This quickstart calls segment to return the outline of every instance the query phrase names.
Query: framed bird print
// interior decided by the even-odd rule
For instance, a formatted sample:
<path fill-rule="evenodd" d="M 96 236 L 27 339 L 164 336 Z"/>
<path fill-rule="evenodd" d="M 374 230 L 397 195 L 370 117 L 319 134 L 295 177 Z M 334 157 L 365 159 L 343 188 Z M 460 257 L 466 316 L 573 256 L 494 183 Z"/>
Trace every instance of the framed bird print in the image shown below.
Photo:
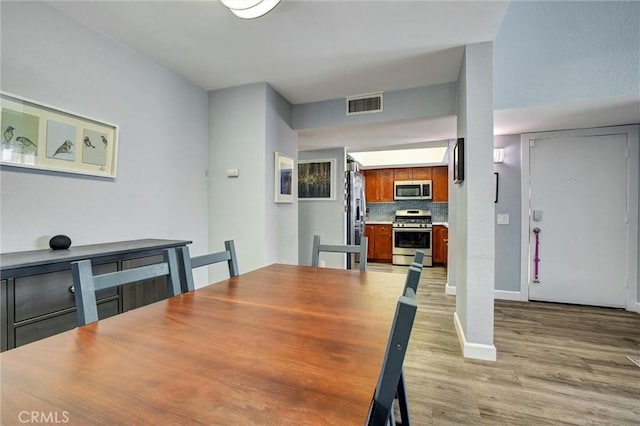
<path fill-rule="evenodd" d="M 2 132 L 0 162 L 1 166 L 21 167 L 96 176 L 115 179 L 118 141 L 118 126 L 39 103 L 11 94 L 0 92 L 1 128 Z"/>

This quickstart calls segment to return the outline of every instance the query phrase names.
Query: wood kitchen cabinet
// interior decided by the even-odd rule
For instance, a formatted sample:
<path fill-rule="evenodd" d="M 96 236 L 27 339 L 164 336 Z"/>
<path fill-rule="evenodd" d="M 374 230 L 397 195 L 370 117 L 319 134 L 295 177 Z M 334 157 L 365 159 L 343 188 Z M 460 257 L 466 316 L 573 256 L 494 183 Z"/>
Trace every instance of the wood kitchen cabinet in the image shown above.
<path fill-rule="evenodd" d="M 365 182 L 365 186 L 366 202 L 393 202 L 394 198 L 394 193 L 393 184 L 394 178 L 393 169 L 373 169 L 369 170 L 364 170 Z"/>
<path fill-rule="evenodd" d="M 432 167 L 409 167 L 407 168 L 400 168 L 394 169 L 394 181 L 420 180 L 432 180 Z"/>
<path fill-rule="evenodd" d="M 447 266 L 448 254 L 448 228 L 444 226 L 440 225 L 433 225 L 433 264 L 437 265 L 435 264 Z"/>
<path fill-rule="evenodd" d="M 368 261 L 372 260 L 374 256 L 375 240 L 375 229 L 374 225 L 366 225 L 365 228 L 365 235 L 368 239 L 367 255 L 367 259 Z"/>
<path fill-rule="evenodd" d="M 366 225 L 366 235 L 368 238 L 368 248 L 367 255 L 368 261 L 387 262 L 391 262 L 392 258 L 392 225 L 375 225 Z"/>
<path fill-rule="evenodd" d="M 437 202 L 448 202 L 448 166 L 438 166 L 432 168 L 432 201 Z"/>
<path fill-rule="evenodd" d="M 1 350 L 7 350 L 77 327 L 75 298 L 71 288 L 73 283 L 70 268 L 71 261 L 90 259 L 96 274 L 111 272 L 164 261 L 161 254 L 165 248 L 183 247 L 191 241 L 150 239 L 72 247 L 68 250 L 41 250 L 0 254 L 0 296 Z M 117 288 L 98 291 L 96 295 L 99 319 L 103 319 L 167 297 L 165 285 L 156 286 L 152 279 Z"/>

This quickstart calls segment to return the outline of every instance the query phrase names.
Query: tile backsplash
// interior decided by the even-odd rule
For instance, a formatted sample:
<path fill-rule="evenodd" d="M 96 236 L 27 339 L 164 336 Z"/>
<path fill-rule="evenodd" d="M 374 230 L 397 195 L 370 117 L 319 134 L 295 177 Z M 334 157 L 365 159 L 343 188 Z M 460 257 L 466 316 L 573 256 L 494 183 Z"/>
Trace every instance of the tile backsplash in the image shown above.
<path fill-rule="evenodd" d="M 374 221 L 392 221 L 395 216 L 395 211 L 401 209 L 421 209 L 430 210 L 432 214 L 432 222 L 448 222 L 448 203 L 434 202 L 426 200 L 400 200 L 389 203 L 367 203 L 367 220 Z"/>

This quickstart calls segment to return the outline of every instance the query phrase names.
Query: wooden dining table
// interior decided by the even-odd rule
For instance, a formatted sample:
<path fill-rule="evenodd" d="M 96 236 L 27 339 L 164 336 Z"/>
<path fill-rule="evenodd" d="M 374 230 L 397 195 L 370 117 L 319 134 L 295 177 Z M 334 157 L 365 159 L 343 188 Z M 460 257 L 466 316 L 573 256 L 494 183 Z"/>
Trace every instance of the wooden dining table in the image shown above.
<path fill-rule="evenodd" d="M 119 424 L 294 425 L 364 424 L 377 382 L 398 298 L 402 292 L 404 276 L 395 274 L 275 264 L 17 348 L 0 354 L 1 406 L 0 425 L 34 423 L 34 419 L 73 425 Z"/>

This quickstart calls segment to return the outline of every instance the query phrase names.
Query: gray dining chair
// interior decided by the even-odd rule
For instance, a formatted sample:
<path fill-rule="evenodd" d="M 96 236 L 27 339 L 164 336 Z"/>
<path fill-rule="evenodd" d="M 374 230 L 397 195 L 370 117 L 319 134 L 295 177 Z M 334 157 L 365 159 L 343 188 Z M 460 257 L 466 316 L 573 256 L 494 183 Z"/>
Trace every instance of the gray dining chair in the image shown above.
<path fill-rule="evenodd" d="M 219 252 L 202 255 L 200 256 L 190 257 L 189 247 L 185 246 L 178 249 L 181 251 L 182 260 L 184 267 L 184 281 L 186 284 L 186 291 L 191 291 L 195 290 L 195 286 L 193 278 L 193 268 L 196 268 L 217 263 L 227 261 L 230 277 L 234 277 L 239 275 L 236 251 L 235 250 L 235 245 L 233 240 L 228 240 L 224 242 L 225 250 Z"/>
<path fill-rule="evenodd" d="M 420 251 L 417 251 L 411 264 L 408 269 L 404 288 L 403 295 L 407 288 L 412 288 L 415 294 L 417 291 L 423 267 L 424 252 Z"/>
<path fill-rule="evenodd" d="M 398 395 L 403 426 L 410 426 L 408 406 L 404 384 L 403 364 L 417 308 L 416 295 L 412 288 L 408 288 L 398 301 L 386 349 L 384 358 L 370 410 L 367 425 L 372 426 L 396 425 L 393 409 L 394 396 Z"/>
<path fill-rule="evenodd" d="M 422 268 L 425 254 L 424 252 L 420 250 L 416 250 L 416 252 L 412 261 L 412 265 L 418 266 L 418 267 Z"/>
<path fill-rule="evenodd" d="M 167 288 L 169 296 L 174 296 L 181 293 L 176 253 L 175 248 L 170 248 L 163 251 L 164 262 L 120 271 L 97 275 L 93 275 L 91 260 L 86 260 L 71 262 L 71 269 L 73 280 L 72 290 L 75 296 L 77 311 L 77 325 L 81 326 L 98 321 L 98 317 L 96 297 L 96 291 L 115 287 L 144 280 L 163 276 L 167 278 Z"/>
<path fill-rule="evenodd" d="M 367 267 L 367 257 L 368 237 L 362 237 L 360 245 L 338 245 L 320 244 L 320 236 L 314 235 L 313 241 L 311 266 L 316 267 L 320 266 L 319 265 L 320 252 L 341 253 L 345 253 L 348 255 L 353 254 L 359 254 L 360 271 L 366 271 Z"/>
<path fill-rule="evenodd" d="M 407 288 L 411 288 L 416 294 L 419 283 L 420 278 L 422 271 L 422 269 L 414 265 L 410 265 L 408 269 L 406 277 L 404 289 L 403 294 Z"/>

